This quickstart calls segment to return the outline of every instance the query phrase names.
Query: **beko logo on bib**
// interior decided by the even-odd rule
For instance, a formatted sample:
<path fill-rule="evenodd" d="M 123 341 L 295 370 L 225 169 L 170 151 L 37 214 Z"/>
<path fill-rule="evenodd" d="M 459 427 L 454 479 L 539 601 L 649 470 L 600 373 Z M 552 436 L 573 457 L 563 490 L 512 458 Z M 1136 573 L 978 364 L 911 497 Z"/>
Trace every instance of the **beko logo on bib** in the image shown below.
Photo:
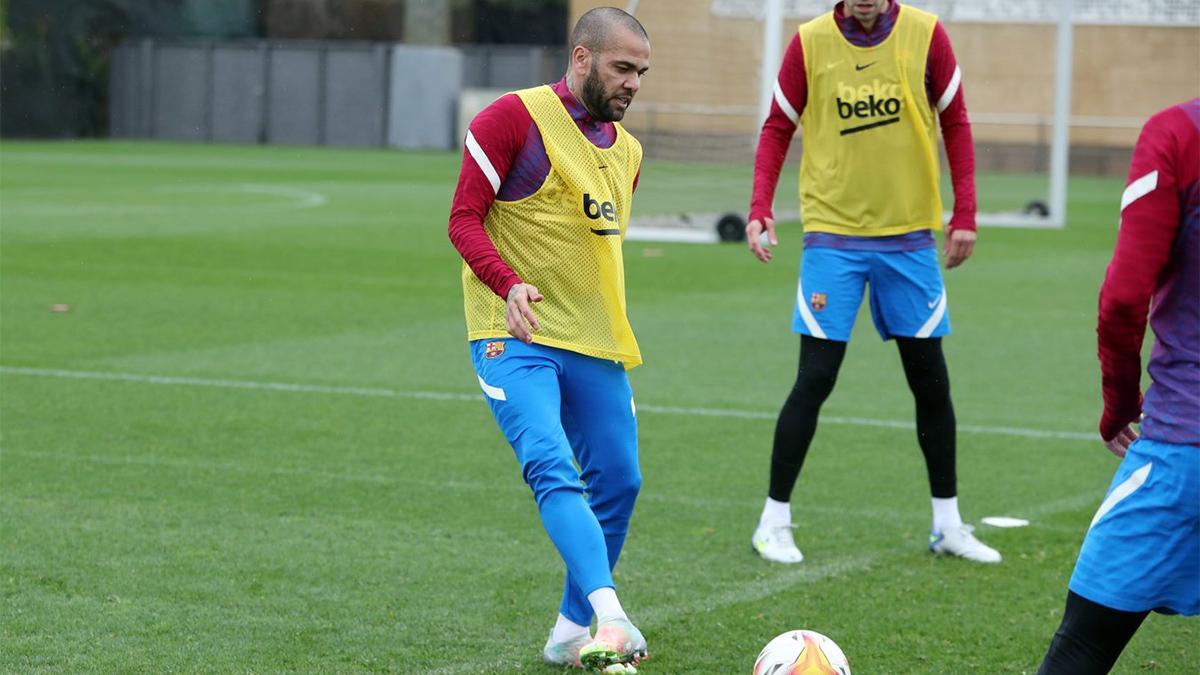
<path fill-rule="evenodd" d="M 871 83 L 855 87 L 838 82 L 836 102 L 839 117 L 844 120 L 857 119 L 866 120 L 872 118 L 898 115 L 901 108 L 901 86 L 897 83 L 885 83 L 877 79 Z"/>
<path fill-rule="evenodd" d="M 835 102 L 839 118 L 855 125 L 840 130 L 839 135 L 844 136 L 891 125 L 900 122 L 900 113 L 903 107 L 902 103 L 903 87 L 898 83 L 875 79 L 871 83 L 854 86 L 841 82 L 837 82 Z"/>
<path fill-rule="evenodd" d="M 614 204 L 610 201 L 601 201 L 591 198 L 590 193 L 583 193 L 583 211 L 587 218 L 594 220 L 603 219 L 612 223 L 617 223 L 617 216 Z M 620 228 L 590 228 L 591 233 L 601 236 L 609 236 L 620 235 Z"/>
<path fill-rule="evenodd" d="M 590 193 L 583 193 L 583 210 L 585 215 L 590 219 L 596 220 L 601 218 L 611 222 L 616 222 L 616 214 L 615 207 L 611 201 L 600 201 L 591 198 Z"/>

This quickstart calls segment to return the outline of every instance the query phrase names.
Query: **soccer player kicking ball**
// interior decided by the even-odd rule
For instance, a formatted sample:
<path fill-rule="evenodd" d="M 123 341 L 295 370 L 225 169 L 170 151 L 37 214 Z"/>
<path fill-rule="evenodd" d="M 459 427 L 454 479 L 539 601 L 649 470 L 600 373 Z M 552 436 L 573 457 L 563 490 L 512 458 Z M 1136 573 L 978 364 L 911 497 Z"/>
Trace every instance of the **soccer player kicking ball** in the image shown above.
<path fill-rule="evenodd" d="M 1099 434 L 1110 451 L 1123 459 L 1087 532 L 1070 582 L 1064 615 L 1038 673 L 1044 675 L 1107 673 L 1149 612 L 1200 615 L 1200 101 L 1199 97 L 1156 114 L 1145 124 L 1134 151 L 1127 185 L 1121 200 L 1120 228 L 1114 253 L 1101 289 L 1097 335 L 1104 395 Z M 1143 400 L 1140 392 L 1141 348 L 1148 318 L 1155 337 L 1148 367 L 1151 383 Z M 1140 437 L 1132 426 L 1140 421 Z"/>
<path fill-rule="evenodd" d="M 985 563 L 1000 563 L 1001 554 L 977 540 L 959 514 L 956 479 L 956 426 L 941 338 L 950 332 L 947 299 L 932 231 L 942 227 L 936 128 L 940 123 L 952 176 L 955 203 L 945 246 L 947 269 L 959 266 L 972 254 L 975 240 L 974 152 L 958 67 L 948 36 L 934 15 L 890 0 L 849 0 L 800 27 L 784 55 L 769 116 L 764 123 L 757 150 L 752 201 L 746 231 L 750 250 L 761 262 L 770 262 L 773 252 L 759 241 L 764 232 L 772 245 L 777 243 L 772 210 L 773 193 L 797 123 L 804 129 L 799 191 L 805 247 L 792 325 L 801 336 L 798 375 L 779 415 L 775 431 L 768 497 L 752 540 L 753 549 L 766 560 L 794 564 L 804 559 L 792 536 L 790 498 L 816 428 L 820 407 L 832 391 L 864 292 L 868 285 L 874 325 L 883 339 L 895 339 L 909 387 L 915 399 L 918 440 L 926 462 L 932 497 L 931 551 Z"/>
<path fill-rule="evenodd" d="M 532 490 L 545 530 L 566 564 L 566 581 L 557 620 L 542 651 L 545 662 L 629 673 L 648 650 L 644 637 L 629 620 L 615 592 L 611 571 L 621 552 L 640 485 L 636 415 L 627 371 L 642 361 L 626 312 L 622 248 L 642 156 L 641 145 L 619 124 L 649 67 L 650 44 L 640 22 L 619 9 L 604 7 L 584 13 L 572 31 L 567 75 L 556 83 L 505 94 L 470 122 L 460 176 L 450 215 L 449 236 L 464 259 L 462 277 L 470 351 L 481 388 L 499 426 L 515 452 L 524 480 Z M 594 638 L 589 629 L 594 615 L 598 622 Z"/>

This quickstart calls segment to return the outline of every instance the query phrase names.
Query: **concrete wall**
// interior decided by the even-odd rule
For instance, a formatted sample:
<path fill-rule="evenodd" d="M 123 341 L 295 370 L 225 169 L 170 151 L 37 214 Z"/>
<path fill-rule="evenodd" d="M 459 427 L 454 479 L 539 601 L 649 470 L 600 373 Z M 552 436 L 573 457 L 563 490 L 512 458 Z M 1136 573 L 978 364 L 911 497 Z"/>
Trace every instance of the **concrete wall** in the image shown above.
<path fill-rule="evenodd" d="M 404 47 L 393 50 L 390 96 L 393 114 L 389 116 L 388 146 L 408 148 L 456 148 L 457 104 L 461 87 L 462 57 L 458 50 L 447 47 Z"/>
<path fill-rule="evenodd" d="M 557 80 L 562 74 L 567 56 L 561 48 L 494 46 L 459 48 L 399 44 L 288 40 L 219 42 L 147 40 L 124 44 L 114 52 L 110 81 L 110 132 L 113 137 L 226 142 L 450 149 L 460 144 L 458 105 L 462 90 L 471 87 L 514 89 Z"/>

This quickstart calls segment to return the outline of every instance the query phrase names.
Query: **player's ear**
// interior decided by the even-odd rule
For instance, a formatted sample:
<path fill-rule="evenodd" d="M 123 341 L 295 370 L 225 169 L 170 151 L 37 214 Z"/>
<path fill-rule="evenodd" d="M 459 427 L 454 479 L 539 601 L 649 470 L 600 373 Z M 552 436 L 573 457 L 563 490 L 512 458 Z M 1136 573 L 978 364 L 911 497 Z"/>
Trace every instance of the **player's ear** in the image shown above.
<path fill-rule="evenodd" d="M 570 68 L 573 73 L 580 77 L 586 76 L 590 69 L 593 56 L 592 52 L 582 45 L 576 45 L 572 50 L 570 60 Z"/>

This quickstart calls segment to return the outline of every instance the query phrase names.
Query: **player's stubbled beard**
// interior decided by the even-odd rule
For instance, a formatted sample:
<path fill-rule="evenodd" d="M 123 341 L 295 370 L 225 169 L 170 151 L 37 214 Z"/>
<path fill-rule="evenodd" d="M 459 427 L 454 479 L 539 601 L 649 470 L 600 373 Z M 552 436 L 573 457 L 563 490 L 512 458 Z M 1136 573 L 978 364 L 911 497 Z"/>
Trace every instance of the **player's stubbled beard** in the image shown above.
<path fill-rule="evenodd" d="M 598 58 L 593 58 L 590 70 L 583 83 L 582 90 L 583 102 L 596 119 L 603 122 L 610 122 L 619 121 L 623 118 L 624 110 L 614 109 L 610 102 L 612 97 L 608 96 L 604 89 L 604 85 L 599 74 Z"/>

